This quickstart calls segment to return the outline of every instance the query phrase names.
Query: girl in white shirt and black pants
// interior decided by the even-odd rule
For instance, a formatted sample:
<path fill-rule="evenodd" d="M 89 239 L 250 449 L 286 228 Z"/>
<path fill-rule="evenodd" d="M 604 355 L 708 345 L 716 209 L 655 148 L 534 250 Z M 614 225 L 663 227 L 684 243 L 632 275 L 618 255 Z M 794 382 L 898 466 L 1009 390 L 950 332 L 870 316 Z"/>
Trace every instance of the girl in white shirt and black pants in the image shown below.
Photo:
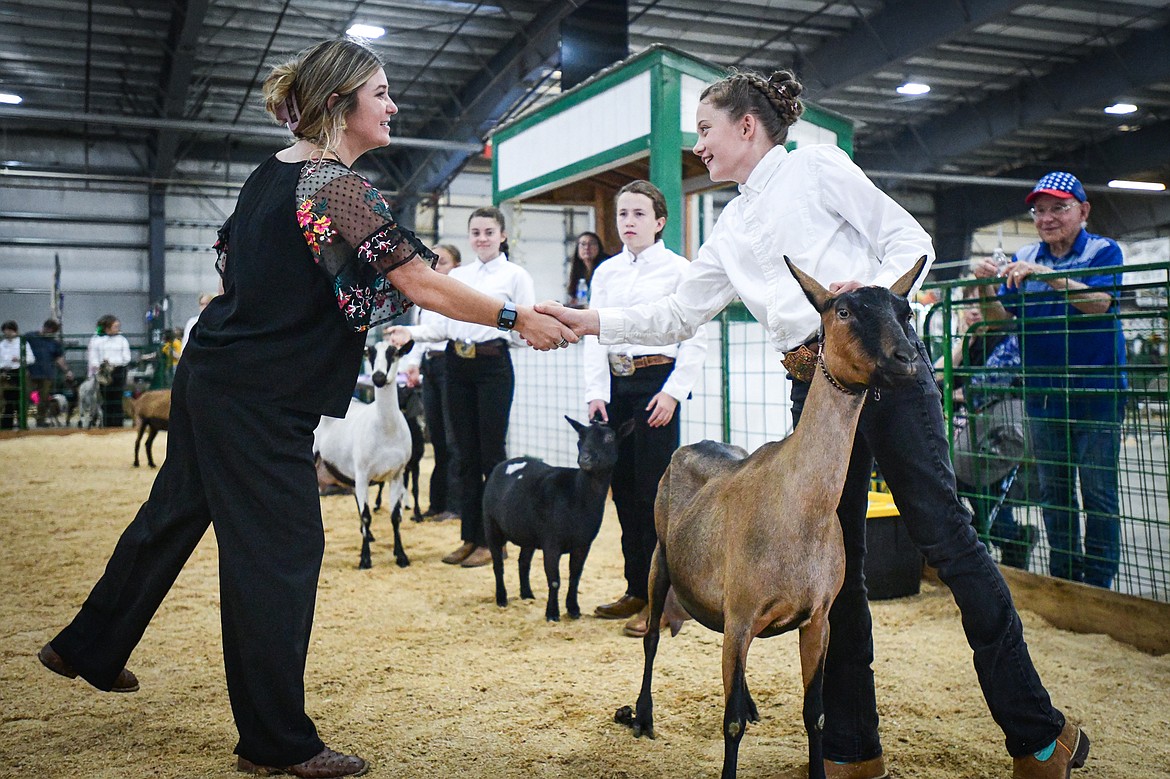
<path fill-rule="evenodd" d="M 509 348 L 522 342 L 499 329 L 442 318 L 431 323 L 393 329 L 392 343 L 409 337 L 417 341 L 447 341 L 447 379 L 450 419 L 458 451 L 458 468 L 461 497 L 461 546 L 443 558 L 443 562 L 474 568 L 491 563 L 491 555 L 485 544 L 482 510 L 484 482 L 496 464 L 506 459 L 506 436 L 515 383 Z M 449 275 L 481 292 L 507 300 L 504 317 L 509 307 L 532 305 L 535 301 L 534 283 L 528 271 L 508 261 L 504 215 L 495 206 L 475 209 L 469 220 L 469 240 L 478 259 L 453 269 Z M 505 329 L 510 323 L 500 322 Z"/>
<path fill-rule="evenodd" d="M 693 150 L 706 166 L 713 181 L 736 181 L 741 193 L 727 205 L 675 291 L 663 300 L 630 308 L 580 311 L 546 305 L 537 310 L 556 314 L 579 334 L 597 334 L 601 343 L 630 342 L 667 344 L 689 335 L 739 296 L 779 350 L 793 352 L 817 332 L 820 318 L 785 267 L 785 256 L 836 294 L 868 285 L 890 286 L 923 255 L 934 256 L 929 236 L 905 210 L 883 192 L 836 146 L 812 145 L 786 151 L 787 130 L 801 114 L 801 85 L 785 70 L 766 78 L 754 73 L 736 73 L 708 87 L 701 96 L 696 119 L 698 141 Z M 924 347 L 919 340 L 918 380 L 883 389 L 865 402 L 838 511 L 846 554 L 845 581 L 830 611 L 831 638 L 824 669 L 824 769 L 829 779 L 881 779 L 887 775 L 879 732 L 873 668 L 872 626 L 863 572 L 867 492 L 875 457 L 913 541 L 952 592 L 959 609 L 982 691 L 1012 757 L 1014 779 L 1065 778 L 1085 761 L 1089 741 L 1081 729 L 1053 706 L 1031 660 L 1008 586 L 972 526 L 970 513 L 957 495 L 939 393 Z M 793 363 L 793 417 L 798 418 L 810 384 Z"/>
<path fill-rule="evenodd" d="M 700 376 L 707 349 L 706 331 L 700 326 L 693 336 L 678 344 L 650 347 L 621 343 L 602 346 L 594 336 L 585 338 L 584 367 L 589 418 L 598 414 L 616 429 L 632 418 L 636 423 L 633 434 L 622 440 L 612 480 L 612 493 L 622 531 L 621 539 L 627 585 L 625 593 L 614 602 L 597 607 L 596 616 L 610 619 L 629 618 L 622 631 L 633 638 L 645 635 L 649 607 L 647 590 L 650 563 L 657 541 L 653 516 L 658 484 L 680 442 L 679 402 L 688 396 Z M 592 283 L 591 306 L 624 307 L 658 300 L 674 291 L 689 261 L 666 248 L 660 237 L 668 215 L 665 199 L 659 188 L 641 179 L 619 189 L 616 200 L 617 224 L 625 249 L 596 268 Z"/>

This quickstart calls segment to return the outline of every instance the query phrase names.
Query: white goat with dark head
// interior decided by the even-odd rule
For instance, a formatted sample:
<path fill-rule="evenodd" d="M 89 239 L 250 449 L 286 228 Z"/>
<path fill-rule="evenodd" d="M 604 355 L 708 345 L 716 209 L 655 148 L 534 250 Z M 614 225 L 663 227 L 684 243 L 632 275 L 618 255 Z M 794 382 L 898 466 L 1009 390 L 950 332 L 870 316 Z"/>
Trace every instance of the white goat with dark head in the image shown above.
<path fill-rule="evenodd" d="M 399 406 L 395 378 L 398 359 L 410 349 L 411 343 L 398 350 L 386 342 L 380 342 L 368 348 L 374 387 L 374 402 L 370 404 L 353 402 L 344 419 L 323 417 L 314 434 L 314 453 L 337 481 L 353 485 L 363 539 L 359 568 L 371 568 L 370 543 L 375 540 L 370 528 L 371 514 L 368 497 L 369 485 L 383 481 L 389 493 L 394 540 L 394 554 L 398 567 L 408 567 L 409 560 L 403 549 L 400 534 L 401 506 L 404 495 L 403 472 L 411 457 L 412 441 L 407 422 Z"/>

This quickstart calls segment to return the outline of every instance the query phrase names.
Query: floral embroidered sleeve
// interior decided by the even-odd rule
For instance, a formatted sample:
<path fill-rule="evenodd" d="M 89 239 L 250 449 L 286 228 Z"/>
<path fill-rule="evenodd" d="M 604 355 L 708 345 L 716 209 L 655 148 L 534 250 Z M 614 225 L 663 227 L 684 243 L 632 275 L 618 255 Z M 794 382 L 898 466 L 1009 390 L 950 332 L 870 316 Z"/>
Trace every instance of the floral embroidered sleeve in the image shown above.
<path fill-rule="evenodd" d="M 229 217 L 219 229 L 217 235 L 217 240 L 213 246 L 216 256 L 215 267 L 221 278 L 224 276 L 226 269 L 229 239 L 231 227 L 232 217 Z"/>
<path fill-rule="evenodd" d="M 358 331 L 383 323 L 406 311 L 413 304 L 385 278 L 386 273 L 419 256 L 433 267 L 437 257 L 411 231 L 397 225 L 385 200 L 368 181 L 339 163 L 326 160 L 318 163 L 307 163 L 298 184 L 296 217 L 315 261 L 332 279 L 338 305 L 351 328 Z"/>

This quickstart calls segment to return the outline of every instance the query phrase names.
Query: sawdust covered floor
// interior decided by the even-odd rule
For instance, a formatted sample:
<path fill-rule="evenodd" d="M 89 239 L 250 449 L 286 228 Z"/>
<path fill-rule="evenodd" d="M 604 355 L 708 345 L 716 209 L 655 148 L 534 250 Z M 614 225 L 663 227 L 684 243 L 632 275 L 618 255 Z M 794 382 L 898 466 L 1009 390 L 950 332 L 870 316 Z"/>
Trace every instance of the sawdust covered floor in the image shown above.
<path fill-rule="evenodd" d="M 438 560 L 459 542 L 455 523 L 404 523 L 409 569 L 394 566 L 386 513 L 375 515 L 374 569 L 358 571 L 359 535 L 351 497 L 323 498 L 327 542 L 307 677 L 307 706 L 327 744 L 366 756 L 376 777 L 553 778 L 716 777 L 722 764 L 720 637 L 690 622 L 678 638 L 662 640 L 655 677 L 657 741 L 638 740 L 611 719 L 616 707 L 634 703 L 641 678 L 642 642 L 621 636 L 619 623 L 589 618 L 550 625 L 543 620 L 545 585 L 538 555 L 532 570 L 537 602 L 516 600 L 515 550 L 506 564 L 512 603 L 505 611 L 494 606 L 491 568 L 459 569 Z M 132 695 L 105 694 L 42 670 L 33 655 L 75 612 L 104 566 L 115 540 L 148 492 L 154 472 L 131 468 L 133 433 L 0 438 L 0 521 L 4 539 L 0 554 L 0 777 L 236 777 L 232 723 L 221 662 L 215 543 L 209 532 L 179 579 L 129 662 L 143 689 Z M 926 585 L 921 596 L 874 604 L 878 682 L 884 744 L 892 775 L 901 779 L 1011 776 L 1000 733 L 984 707 L 954 604 L 946 590 Z M 1093 740 L 1090 762 L 1075 778 L 1170 776 L 1170 657 L 1153 658 L 1106 637 L 1061 632 L 1025 612 L 1026 635 L 1036 663 L 1058 706 L 1084 723 Z M 798 776 L 805 759 L 795 635 L 755 642 L 749 655 L 748 680 L 763 721 L 748 728 L 740 750 L 741 778 Z M 610 513 L 586 566 L 580 602 L 585 613 L 623 591 L 617 521 Z"/>

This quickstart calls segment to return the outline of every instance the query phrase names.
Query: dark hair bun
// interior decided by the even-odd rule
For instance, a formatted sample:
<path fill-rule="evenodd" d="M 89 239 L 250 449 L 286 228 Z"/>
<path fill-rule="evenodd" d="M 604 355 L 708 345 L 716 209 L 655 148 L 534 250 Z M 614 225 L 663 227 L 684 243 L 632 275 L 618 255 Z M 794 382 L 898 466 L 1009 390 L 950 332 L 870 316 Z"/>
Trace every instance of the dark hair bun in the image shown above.
<path fill-rule="evenodd" d="M 790 70 L 779 70 L 773 72 L 767 81 L 769 97 L 780 117 L 789 125 L 795 122 L 803 112 L 803 104 L 798 100 L 803 91 L 803 87 Z"/>

